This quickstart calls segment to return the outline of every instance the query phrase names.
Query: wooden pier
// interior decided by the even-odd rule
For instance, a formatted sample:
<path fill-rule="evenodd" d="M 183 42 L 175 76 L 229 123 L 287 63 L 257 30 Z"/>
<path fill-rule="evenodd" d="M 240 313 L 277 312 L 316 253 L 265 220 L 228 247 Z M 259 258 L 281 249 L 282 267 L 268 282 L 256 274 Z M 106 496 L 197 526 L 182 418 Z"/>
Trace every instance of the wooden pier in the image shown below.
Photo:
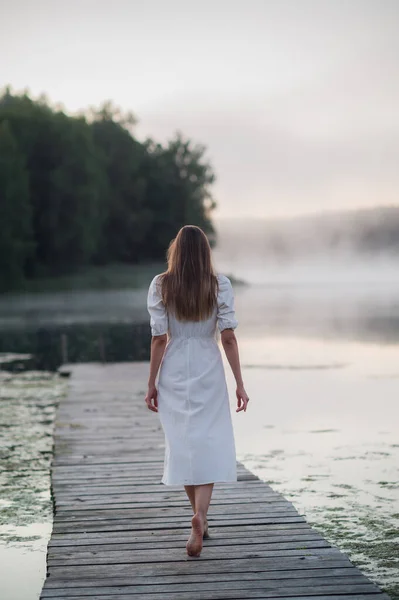
<path fill-rule="evenodd" d="M 205 540 L 200 559 L 187 557 L 185 546 L 190 530 L 191 509 L 183 488 L 163 486 L 160 482 L 163 463 L 163 435 L 157 415 L 149 411 L 144 402 L 148 365 L 144 363 L 104 365 L 89 364 L 73 366 L 68 395 L 59 405 L 55 427 L 55 451 L 52 469 L 52 488 L 55 505 L 54 525 L 47 556 L 47 577 L 41 595 L 41 599 L 134 600 L 201 600 L 265 598 L 351 600 L 390 600 L 351 563 L 348 558 L 310 527 L 290 502 L 238 463 L 239 482 L 216 484 L 208 516 L 211 538 Z"/>

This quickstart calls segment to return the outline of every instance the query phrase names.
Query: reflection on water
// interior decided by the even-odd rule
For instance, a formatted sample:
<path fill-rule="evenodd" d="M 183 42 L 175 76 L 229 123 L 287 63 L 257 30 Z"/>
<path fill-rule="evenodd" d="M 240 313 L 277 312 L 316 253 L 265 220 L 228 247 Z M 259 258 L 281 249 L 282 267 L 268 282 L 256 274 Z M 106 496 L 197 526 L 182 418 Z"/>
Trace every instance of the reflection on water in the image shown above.
<path fill-rule="evenodd" d="M 40 529 L 27 526 L 13 531 L 18 531 L 18 537 L 29 538 L 29 540 L 4 543 L 0 540 L 0 586 L 1 598 L 5 600 L 38 600 L 46 573 L 46 557 L 47 543 L 51 533 L 52 526 L 49 522 L 40 524 Z"/>
<path fill-rule="evenodd" d="M 240 332 L 240 349 L 245 383 L 252 403 L 245 416 L 233 413 L 238 458 L 248 467 L 291 500 L 300 512 L 333 543 L 337 545 L 373 579 L 385 587 L 392 598 L 399 598 L 399 409 L 398 397 L 399 351 L 398 346 L 291 337 L 251 337 L 244 328 Z M 234 395 L 233 379 L 228 375 L 231 399 Z M 264 368 L 272 364 L 279 368 Z M 320 364 L 332 367 L 320 369 Z"/>
<path fill-rule="evenodd" d="M 64 362 L 74 363 L 81 362 L 115 362 L 148 360 L 150 344 L 150 332 L 148 322 L 142 323 L 106 323 L 72 324 L 68 326 L 60 326 L 56 324 L 37 328 L 33 325 L 28 328 L 6 329 L 0 337 L 0 352 L 18 351 L 22 348 L 24 352 L 34 355 L 31 363 L 36 369 L 56 370 Z"/>
<path fill-rule="evenodd" d="M 144 360 L 148 357 L 150 336 L 146 306 L 146 290 L 133 290 L 39 294 L 26 294 L 19 298 L 15 296 L 0 298 L 0 352 L 23 352 L 35 354 L 37 368 L 55 369 L 62 363 L 62 336 L 67 340 L 67 358 L 68 362 Z M 282 286 L 261 284 L 236 287 L 236 307 L 240 323 L 240 331 L 256 340 L 265 336 L 306 338 L 371 342 L 381 344 L 399 344 L 399 286 L 361 284 L 347 285 L 337 284 L 287 285 Z M 341 362 L 339 355 L 334 360 Z"/>
<path fill-rule="evenodd" d="M 146 317 L 146 289 L 124 289 L 122 290 L 70 291 L 38 293 L 6 294 L 0 296 L 0 330 L 4 331 L 30 328 L 34 326 L 38 328 L 57 327 L 81 324 L 85 325 L 93 323 L 109 323 L 118 324 L 144 321 Z"/>
<path fill-rule="evenodd" d="M 331 285 L 285 286 L 281 287 L 262 284 L 237 288 L 236 295 L 236 306 L 241 322 L 245 324 L 246 335 L 249 330 L 254 338 L 265 335 L 332 339 L 353 340 L 386 344 L 399 344 L 399 286 L 395 288 L 356 284 L 352 286 L 339 284 Z"/>

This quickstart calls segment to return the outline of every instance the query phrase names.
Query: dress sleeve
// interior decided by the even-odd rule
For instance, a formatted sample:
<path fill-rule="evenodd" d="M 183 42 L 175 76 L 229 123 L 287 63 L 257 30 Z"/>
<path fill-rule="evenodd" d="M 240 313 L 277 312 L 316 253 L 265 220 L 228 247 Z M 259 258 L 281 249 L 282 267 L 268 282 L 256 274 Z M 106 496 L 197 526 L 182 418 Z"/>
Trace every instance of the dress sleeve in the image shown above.
<path fill-rule="evenodd" d="M 235 315 L 233 288 L 228 277 L 220 274 L 219 279 L 218 308 L 217 312 L 218 328 L 220 332 L 228 328 L 236 329 L 238 322 Z"/>
<path fill-rule="evenodd" d="M 168 316 L 166 308 L 162 300 L 161 291 L 158 278 L 160 276 L 156 275 L 152 280 L 149 287 L 147 299 L 147 307 L 150 317 L 151 336 L 156 336 L 166 334 L 168 331 Z"/>

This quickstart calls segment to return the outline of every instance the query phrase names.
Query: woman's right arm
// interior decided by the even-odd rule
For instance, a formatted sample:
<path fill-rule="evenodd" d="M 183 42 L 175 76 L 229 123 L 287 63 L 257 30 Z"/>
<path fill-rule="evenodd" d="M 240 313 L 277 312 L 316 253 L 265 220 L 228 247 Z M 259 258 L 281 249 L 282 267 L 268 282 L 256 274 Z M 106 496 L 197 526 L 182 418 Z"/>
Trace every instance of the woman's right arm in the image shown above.
<path fill-rule="evenodd" d="M 235 412 L 246 411 L 247 406 L 249 399 L 244 387 L 241 370 L 237 340 L 233 329 L 227 328 L 221 331 L 221 342 L 225 353 L 235 378 L 237 387 L 236 391 L 237 403 L 237 408 Z"/>

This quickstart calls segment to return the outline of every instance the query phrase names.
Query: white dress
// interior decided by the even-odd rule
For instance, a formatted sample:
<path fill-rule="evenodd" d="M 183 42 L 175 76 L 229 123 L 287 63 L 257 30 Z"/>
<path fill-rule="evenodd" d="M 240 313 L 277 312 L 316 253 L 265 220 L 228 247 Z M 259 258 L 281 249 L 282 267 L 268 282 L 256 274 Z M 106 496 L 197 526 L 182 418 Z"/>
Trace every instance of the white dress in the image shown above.
<path fill-rule="evenodd" d="M 238 324 L 235 317 L 233 292 L 230 280 L 224 275 L 218 274 L 219 289 L 217 304 L 210 318 L 199 322 L 191 321 L 185 322 L 179 321 L 167 311 L 161 297 L 159 275 L 155 276 L 149 287 L 147 305 L 150 316 L 151 334 L 156 335 L 168 334 L 168 340 L 158 377 L 158 414 L 165 436 L 164 470 L 162 480 L 165 485 L 193 485 L 216 482 L 237 481 L 235 443 L 223 361 L 217 339 L 217 329 L 236 328 Z"/>

